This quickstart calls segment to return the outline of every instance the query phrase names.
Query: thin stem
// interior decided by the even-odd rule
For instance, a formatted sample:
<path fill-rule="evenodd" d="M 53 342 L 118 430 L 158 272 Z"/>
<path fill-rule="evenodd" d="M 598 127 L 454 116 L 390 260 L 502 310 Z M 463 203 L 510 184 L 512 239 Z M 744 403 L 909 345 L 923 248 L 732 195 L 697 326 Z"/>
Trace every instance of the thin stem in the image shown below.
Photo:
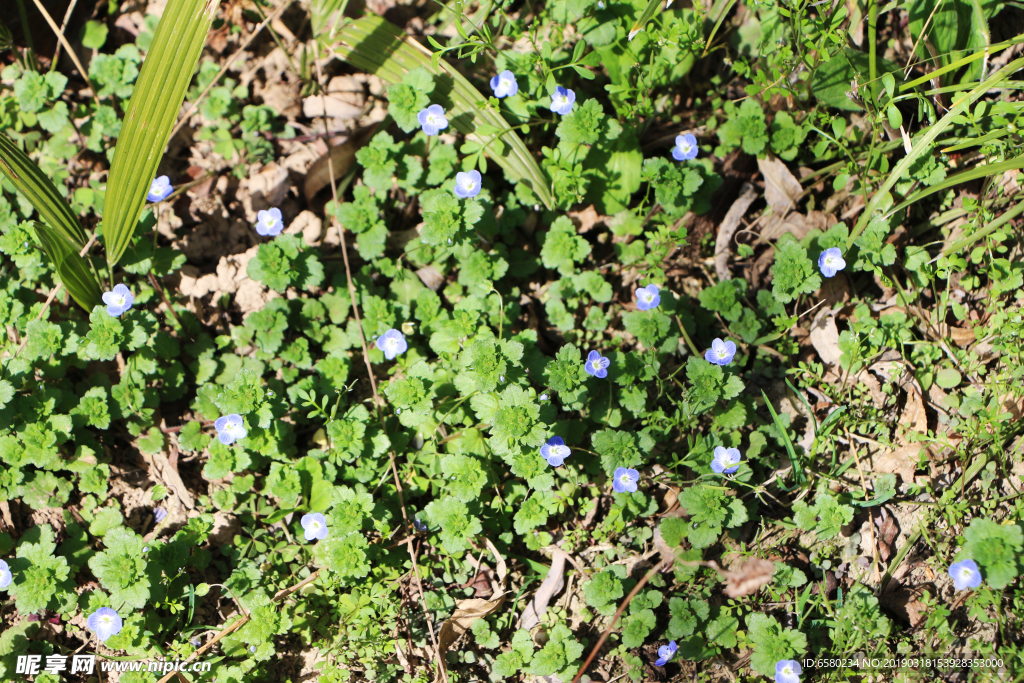
<path fill-rule="evenodd" d="M 40 0 L 33 0 L 36 6 L 57 37 L 59 42 L 63 44 L 69 55 L 92 93 L 93 97 L 98 107 L 101 104 L 96 90 L 93 86 L 86 70 L 81 63 L 77 55 L 71 47 L 60 28 L 56 24 L 50 15 L 42 4 Z M 26 25 L 26 35 L 29 29 Z"/>

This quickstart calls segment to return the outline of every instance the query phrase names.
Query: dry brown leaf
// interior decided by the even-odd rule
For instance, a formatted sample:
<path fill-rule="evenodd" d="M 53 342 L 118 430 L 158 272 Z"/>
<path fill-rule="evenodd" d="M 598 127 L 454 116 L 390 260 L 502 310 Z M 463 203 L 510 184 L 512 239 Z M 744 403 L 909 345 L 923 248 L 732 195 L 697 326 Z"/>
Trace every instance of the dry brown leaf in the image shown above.
<path fill-rule="evenodd" d="M 546 576 L 533 598 L 522 613 L 520 628 L 531 630 L 539 623 L 549 604 L 552 597 L 557 596 L 564 586 L 564 573 L 567 556 L 563 551 L 555 549 L 552 554 L 552 563 Z"/>
<path fill-rule="evenodd" d="M 716 238 L 715 253 L 715 261 L 716 273 L 720 281 L 731 279 L 731 274 L 728 268 L 728 261 L 731 250 L 732 239 L 740 224 L 742 219 L 750 205 L 757 199 L 757 194 L 750 184 L 744 184 L 740 195 L 729 209 L 719 226 Z"/>
<path fill-rule="evenodd" d="M 783 216 L 796 209 L 797 203 L 802 192 L 802 187 L 799 181 L 790 171 L 784 162 L 776 158 L 760 158 L 756 161 L 765 181 L 765 198 L 774 213 Z"/>
<path fill-rule="evenodd" d="M 500 592 L 490 599 L 472 598 L 456 602 L 456 609 L 448 619 L 443 622 L 438 634 L 438 660 L 440 667 L 435 676 L 434 683 L 444 681 L 446 677 L 445 655 L 451 647 L 462 635 L 466 633 L 475 621 L 496 612 L 504 603 L 506 594 L 507 566 L 504 559 L 490 540 L 485 538 L 484 542 L 495 560 Z"/>
<path fill-rule="evenodd" d="M 444 277 L 434 266 L 430 265 L 419 269 L 415 272 L 425 286 L 434 291 L 438 290 L 444 282 Z"/>
<path fill-rule="evenodd" d="M 829 310 L 822 310 L 815 318 L 811 326 L 809 334 L 810 340 L 822 361 L 828 365 L 835 365 L 839 363 L 842 353 L 838 346 L 839 334 L 834 317 Z"/>
<path fill-rule="evenodd" d="M 325 154 L 314 162 L 310 167 L 306 176 L 303 191 L 307 201 L 312 204 L 313 198 L 331 183 L 330 172 L 333 169 L 335 179 L 341 178 L 348 173 L 355 160 L 355 152 L 359 149 L 361 141 L 351 138 L 343 143 L 332 147 L 329 156 Z"/>
<path fill-rule="evenodd" d="M 879 451 L 871 456 L 871 468 L 874 472 L 898 474 L 904 482 L 908 483 L 912 482 L 919 454 L 926 447 L 919 442 L 905 445 L 896 451 Z"/>
<path fill-rule="evenodd" d="M 962 348 L 967 348 L 976 341 L 976 336 L 974 330 L 970 328 L 964 328 L 949 326 L 948 331 L 950 337 L 956 345 Z"/>
<path fill-rule="evenodd" d="M 762 219 L 760 234 L 766 239 L 773 240 L 777 239 L 787 232 L 793 234 L 795 238 L 802 239 L 813 229 L 825 230 L 835 224 L 836 220 L 833 214 L 812 211 L 805 215 L 797 212 L 791 212 L 785 215 L 779 214 L 772 214 Z"/>
<path fill-rule="evenodd" d="M 723 572 L 726 583 L 724 591 L 728 597 L 735 598 L 753 594 L 765 585 L 771 582 L 776 567 L 774 562 L 759 558 L 751 557 L 737 570 Z"/>
<path fill-rule="evenodd" d="M 883 594 L 879 599 L 881 605 L 903 621 L 908 623 L 913 627 L 917 626 L 927 617 L 928 609 L 920 599 L 927 589 L 933 596 L 936 592 L 933 584 L 926 584 L 920 586 L 902 587 L 897 590 Z M 896 582 L 890 582 L 891 586 Z"/>
<path fill-rule="evenodd" d="M 577 227 L 577 233 L 582 234 L 587 232 L 594 228 L 598 224 L 606 222 L 607 217 L 600 215 L 593 205 L 591 205 L 579 211 L 570 211 L 567 215 Z"/>

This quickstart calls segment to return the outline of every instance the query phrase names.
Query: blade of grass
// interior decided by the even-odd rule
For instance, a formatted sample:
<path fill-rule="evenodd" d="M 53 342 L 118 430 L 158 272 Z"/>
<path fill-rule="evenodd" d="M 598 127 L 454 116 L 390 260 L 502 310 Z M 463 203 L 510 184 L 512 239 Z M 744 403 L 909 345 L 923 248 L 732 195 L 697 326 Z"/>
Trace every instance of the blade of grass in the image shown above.
<path fill-rule="evenodd" d="M 72 60 L 92 93 L 94 100 L 98 106 L 100 103 L 96 90 L 93 86 L 86 70 L 65 37 L 63 32 L 57 25 L 40 0 L 34 0 L 35 5 L 42 15 L 57 37 L 60 45 L 63 45 L 69 56 Z"/>
<path fill-rule="evenodd" d="M 950 176 L 935 185 L 915 191 L 905 200 L 888 212 L 889 215 L 906 208 L 926 197 L 966 182 L 989 176 L 999 175 L 1009 170 L 1024 168 L 1024 154 L 1012 159 L 992 164 L 984 164 L 975 166 Z"/>
<path fill-rule="evenodd" d="M 905 83 L 899 86 L 899 92 L 904 92 L 920 85 L 951 71 L 955 71 L 966 65 L 985 57 L 987 51 L 980 51 L 954 61 L 947 65 L 938 68 L 921 77 Z M 989 46 L 988 51 L 990 55 L 993 52 L 1011 47 L 1024 41 L 1024 34 L 1011 40 Z"/>
<path fill-rule="evenodd" d="M 649 1 L 643 12 L 632 27 L 628 35 L 629 42 L 643 29 L 645 25 L 655 14 L 660 6 L 661 0 L 649 0 Z"/>
<path fill-rule="evenodd" d="M 931 153 L 933 144 L 940 134 L 975 101 L 988 91 L 991 86 L 1024 67 L 1024 58 L 1018 58 L 1000 69 L 968 93 L 938 121 L 927 129 L 918 139 L 914 140 L 912 149 L 893 169 L 886 180 L 875 192 L 872 198 L 865 208 L 847 241 L 846 248 L 850 248 L 873 217 L 877 209 L 897 181 L 905 172 L 922 154 Z"/>
<path fill-rule="evenodd" d="M 392 84 L 401 82 L 404 75 L 414 68 L 423 67 L 435 76 L 437 83 L 433 100 L 445 108 L 452 127 L 466 135 L 467 139 L 478 142 L 487 150 L 488 156 L 501 166 L 515 182 L 524 182 L 548 209 L 554 205 L 549 181 L 523 142 L 496 110 L 478 108 L 477 103 L 487 100 L 472 84 L 443 59 L 434 65 L 431 51 L 405 35 L 402 30 L 379 16 L 368 15 L 347 24 L 337 32 L 337 43 L 332 48 L 340 58 L 368 73 L 372 73 Z M 499 132 L 484 136 L 477 129 L 483 126 L 490 126 Z"/>
<path fill-rule="evenodd" d="M 78 249 L 59 232 L 40 222 L 34 221 L 33 227 L 48 256 L 55 264 L 60 281 L 75 301 L 88 312 L 102 302 L 100 285 L 85 258 L 79 254 Z"/>
<path fill-rule="evenodd" d="M 959 240 L 948 247 L 941 254 L 948 255 L 952 253 L 958 252 L 995 231 L 1011 220 L 1024 213 L 1024 201 L 1021 201 L 998 217 L 976 232 Z"/>
<path fill-rule="evenodd" d="M 28 155 L 0 130 L 0 170 L 29 201 L 46 224 L 56 230 L 79 249 L 83 247 L 87 240 L 86 234 L 67 202 L 50 179 Z"/>
<path fill-rule="evenodd" d="M 804 471 L 802 462 L 799 461 L 793 444 L 789 436 L 787 428 L 782 422 L 764 391 L 762 389 L 762 396 L 776 426 L 780 433 L 791 462 L 794 474 L 794 478 L 796 486 L 803 486 L 806 481 L 806 476 Z"/>
<path fill-rule="evenodd" d="M 103 226 L 108 264 L 112 266 L 121 258 L 131 239 L 147 193 L 167 144 L 195 69 L 217 5 L 216 0 L 170 0 L 157 27 L 151 47 L 142 65 L 134 92 L 126 110 L 122 130 L 117 144 L 108 182 Z"/>

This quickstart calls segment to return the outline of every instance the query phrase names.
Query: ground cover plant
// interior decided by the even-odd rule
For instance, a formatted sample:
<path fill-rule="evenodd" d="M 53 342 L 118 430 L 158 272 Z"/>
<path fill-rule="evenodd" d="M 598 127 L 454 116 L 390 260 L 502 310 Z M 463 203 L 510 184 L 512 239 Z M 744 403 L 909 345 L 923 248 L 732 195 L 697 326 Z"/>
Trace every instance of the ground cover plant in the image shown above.
<path fill-rule="evenodd" d="M 1024 412 L 1021 89 L 1024 8 L 1013 2 L 610 1 L 427 3 L 260 0 L 73 3 L 16 0 L 0 11 L 0 676 L 3 680 L 160 681 L 717 681 L 1024 681 Z M 164 662 L 209 663 L 205 670 L 163 668 Z M 81 654 L 96 655 L 94 670 L 73 667 Z"/>

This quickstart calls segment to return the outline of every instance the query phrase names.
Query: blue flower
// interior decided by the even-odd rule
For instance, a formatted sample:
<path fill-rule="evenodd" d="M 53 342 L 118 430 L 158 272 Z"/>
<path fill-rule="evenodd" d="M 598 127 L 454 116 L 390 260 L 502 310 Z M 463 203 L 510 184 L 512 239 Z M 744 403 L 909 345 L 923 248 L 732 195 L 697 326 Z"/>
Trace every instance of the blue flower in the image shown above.
<path fill-rule="evenodd" d="M 495 96 L 499 98 L 510 97 L 516 95 L 519 88 L 514 74 L 510 70 L 506 70 L 491 78 L 490 84 Z"/>
<path fill-rule="evenodd" d="M 571 452 L 570 448 L 566 446 L 562 437 L 558 436 L 552 436 L 540 449 L 540 454 L 551 466 L 556 467 L 561 466 L 566 458 L 570 456 Z"/>
<path fill-rule="evenodd" d="M 601 356 L 597 351 L 590 351 L 584 365 L 584 369 L 586 373 L 599 378 L 606 378 L 608 373 L 607 369 L 610 365 L 610 360 L 606 357 Z"/>
<path fill-rule="evenodd" d="M 388 360 L 393 360 L 398 355 L 405 352 L 408 346 L 403 334 L 399 331 L 395 329 L 389 329 L 375 341 L 378 349 L 382 351 Z"/>
<path fill-rule="evenodd" d="M 13 580 L 13 576 L 6 561 L 0 560 L 0 589 L 6 590 Z"/>
<path fill-rule="evenodd" d="M 694 159 L 698 153 L 697 141 L 694 135 L 690 133 L 679 135 L 675 139 L 676 144 L 672 151 L 673 158 L 678 161 L 682 161 Z"/>
<path fill-rule="evenodd" d="M 198 637 L 194 637 L 189 641 L 193 646 L 198 647 L 201 643 L 201 639 Z"/>
<path fill-rule="evenodd" d="M 108 314 L 113 317 L 117 317 L 129 310 L 132 306 L 134 301 L 134 297 L 130 290 L 123 284 L 118 284 L 110 291 L 103 293 L 102 298 L 103 303 L 107 305 L 106 309 Z"/>
<path fill-rule="evenodd" d="M 978 588 L 982 582 L 982 577 L 977 564 L 972 559 L 967 559 L 960 562 L 952 564 L 949 568 L 948 573 L 953 580 L 955 588 L 959 591 L 971 588 Z"/>
<path fill-rule="evenodd" d="M 639 479 L 639 474 L 637 470 L 629 468 L 617 467 L 614 473 L 613 480 L 613 487 L 616 492 L 635 492 L 637 489 L 637 483 Z"/>
<path fill-rule="evenodd" d="M 230 414 L 218 418 L 214 424 L 219 441 L 225 445 L 230 445 L 236 441 L 247 437 L 247 431 L 244 426 L 242 417 L 238 414 Z"/>
<path fill-rule="evenodd" d="M 422 521 L 418 518 L 414 518 L 413 523 L 414 529 L 418 532 L 424 532 L 428 530 L 428 526 Z"/>
<path fill-rule="evenodd" d="M 440 105 L 432 104 L 418 113 L 417 119 L 424 133 L 429 136 L 433 136 L 438 134 L 440 130 L 447 128 L 449 124 L 445 114 L 444 110 Z"/>
<path fill-rule="evenodd" d="M 539 401 L 543 402 L 549 400 L 549 395 L 545 393 L 540 395 L 539 400 Z"/>
<path fill-rule="evenodd" d="M 161 523 L 167 516 L 167 510 L 161 507 L 156 507 L 154 510 L 154 515 L 156 523 Z"/>
<path fill-rule="evenodd" d="M 251 653 L 255 653 L 257 649 L 256 646 L 252 645 L 251 644 L 248 648 L 248 649 Z"/>
<path fill-rule="evenodd" d="M 283 228 L 282 212 L 277 208 L 272 208 L 268 210 L 260 210 L 257 215 L 258 219 L 257 223 L 255 227 L 258 234 L 262 236 L 276 236 L 280 234 Z"/>
<path fill-rule="evenodd" d="M 576 98 L 574 91 L 570 89 L 567 89 L 562 86 L 557 86 L 554 93 L 550 96 L 552 101 L 550 108 L 552 111 L 561 115 L 566 115 L 570 113 Z"/>
<path fill-rule="evenodd" d="M 833 247 L 827 249 L 819 255 L 818 264 L 821 273 L 827 278 L 832 278 L 837 272 L 842 270 L 846 267 L 846 263 L 842 256 L 841 250 L 837 247 Z"/>
<path fill-rule="evenodd" d="M 736 344 L 731 341 L 723 342 L 720 338 L 715 338 L 712 343 L 712 347 L 705 354 L 705 359 L 709 362 L 722 366 L 729 364 L 733 359 L 736 352 Z"/>
<path fill-rule="evenodd" d="M 640 311 L 645 311 L 656 308 L 660 305 L 661 298 L 659 292 L 659 287 L 655 284 L 650 284 L 645 287 L 637 288 L 634 293 L 637 299 L 637 306 Z"/>
<path fill-rule="evenodd" d="M 798 661 L 794 660 L 781 660 L 776 663 L 774 679 L 776 683 L 799 683 L 802 668 Z"/>
<path fill-rule="evenodd" d="M 460 172 L 456 174 L 454 192 L 457 197 L 462 199 L 474 197 L 478 195 L 481 189 L 482 177 L 479 171 L 475 170 L 468 172 Z"/>
<path fill-rule="evenodd" d="M 714 456 L 711 465 L 713 471 L 720 474 L 734 474 L 738 469 L 738 464 L 741 460 L 741 455 L 739 450 L 735 448 L 726 448 L 718 446 L 714 450 Z"/>
<path fill-rule="evenodd" d="M 174 189 L 169 180 L 168 176 L 160 176 L 152 181 L 151 186 L 147 195 L 147 199 L 151 202 L 159 202 L 164 200 L 172 193 Z"/>
<path fill-rule="evenodd" d="M 101 641 L 105 641 L 122 630 L 123 623 L 121 618 L 114 609 L 107 607 L 102 607 L 93 612 L 87 619 L 88 628 L 94 632 Z"/>
<path fill-rule="evenodd" d="M 659 657 L 655 662 L 655 666 L 663 666 L 673 659 L 678 649 L 676 641 L 670 641 L 669 644 L 659 647 L 658 651 Z"/>
<path fill-rule="evenodd" d="M 328 534 L 327 522 L 323 514 L 317 512 L 305 515 L 301 518 L 300 523 L 304 530 L 304 536 L 306 541 L 321 540 L 326 539 Z"/>

